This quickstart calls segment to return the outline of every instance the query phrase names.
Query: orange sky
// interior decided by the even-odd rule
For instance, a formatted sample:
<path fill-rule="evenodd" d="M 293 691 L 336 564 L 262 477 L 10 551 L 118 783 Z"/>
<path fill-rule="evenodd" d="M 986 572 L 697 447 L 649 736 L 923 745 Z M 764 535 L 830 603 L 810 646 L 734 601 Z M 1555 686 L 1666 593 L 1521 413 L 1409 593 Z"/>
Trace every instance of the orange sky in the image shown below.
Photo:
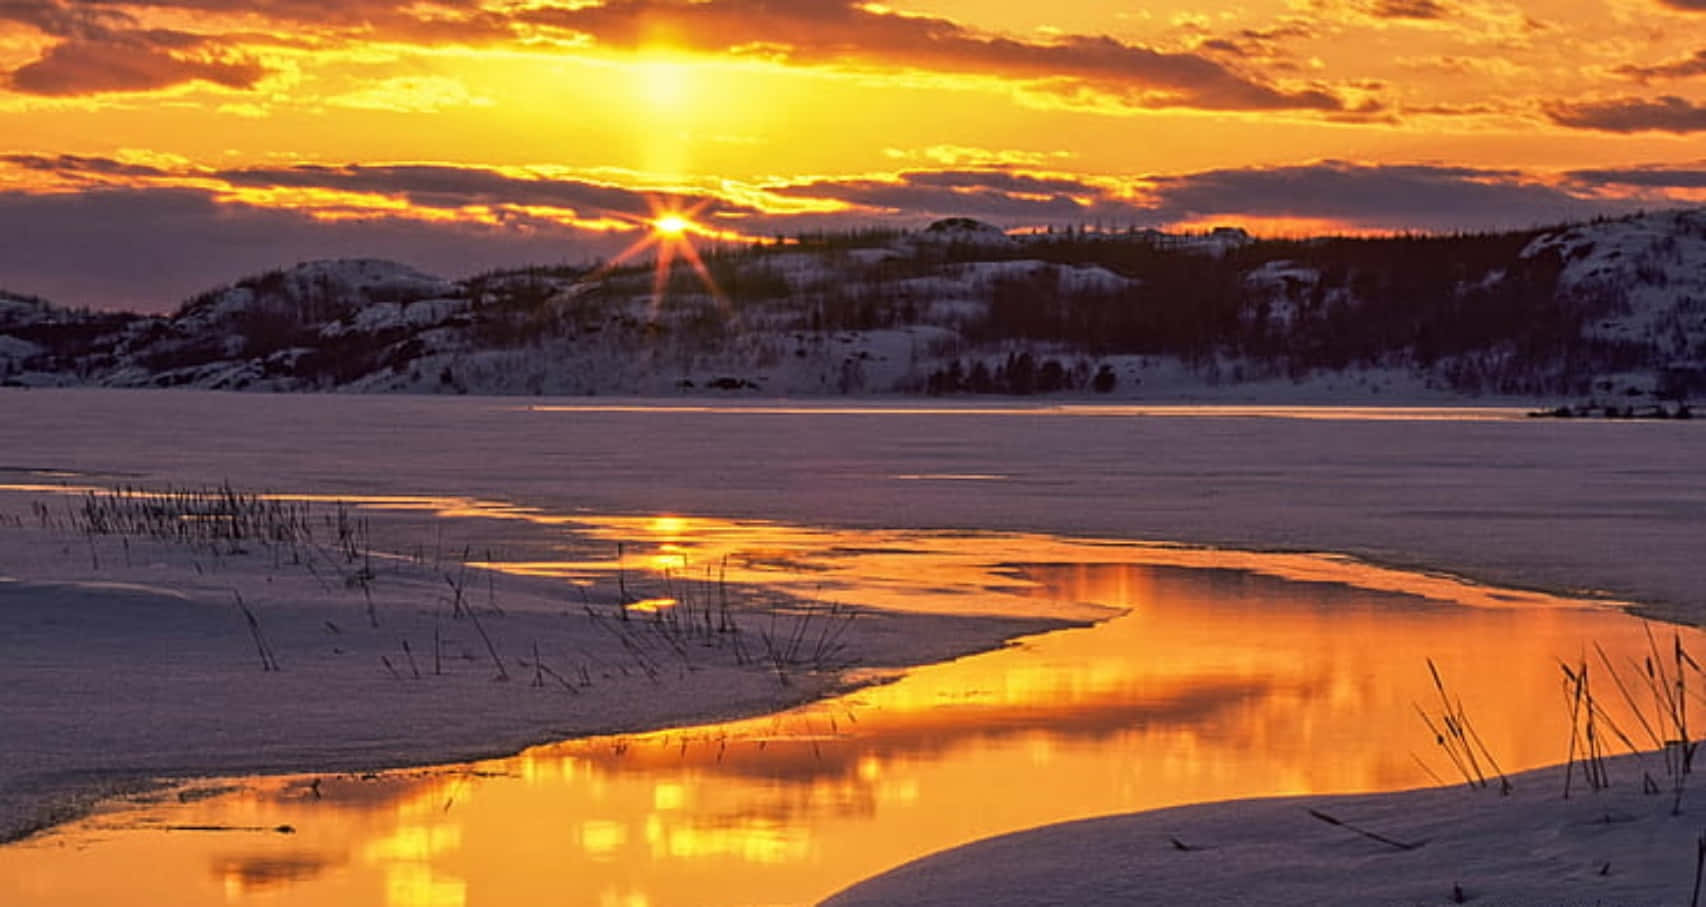
<path fill-rule="evenodd" d="M 1013 227 L 1071 223 L 1321 225 L 1363 230 L 1499 228 L 1706 200 L 1706 0 L 1253 0 L 1240 4 L 920 0 L 892 5 L 831 0 L 441 0 L 140 0 L 0 0 L 0 236 L 0 287 L 83 303 L 165 308 L 204 284 L 308 256 L 383 254 L 449 274 L 507 263 L 580 260 L 627 245 L 650 196 L 703 207 L 702 221 L 728 234 L 751 235 L 966 215 Z"/>

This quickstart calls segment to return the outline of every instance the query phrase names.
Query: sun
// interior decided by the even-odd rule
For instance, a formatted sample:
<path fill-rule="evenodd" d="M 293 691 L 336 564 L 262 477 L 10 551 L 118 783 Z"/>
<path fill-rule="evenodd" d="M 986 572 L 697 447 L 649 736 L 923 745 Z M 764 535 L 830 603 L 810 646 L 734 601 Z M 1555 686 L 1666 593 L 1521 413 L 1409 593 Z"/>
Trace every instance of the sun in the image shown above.
<path fill-rule="evenodd" d="M 653 231 L 664 237 L 677 238 L 686 233 L 690 226 L 690 222 L 683 216 L 676 214 L 666 214 L 655 219 L 652 223 Z"/>
<path fill-rule="evenodd" d="M 636 69 L 639 76 L 642 96 L 656 110 L 673 112 L 682 109 L 691 99 L 693 76 L 691 67 L 678 62 L 663 60 L 654 60 L 637 65 Z"/>
<path fill-rule="evenodd" d="M 679 202 L 665 198 L 648 196 L 646 200 L 651 209 L 649 217 L 617 213 L 616 217 L 645 231 L 640 238 L 598 269 L 594 276 L 605 273 L 627 261 L 648 251 L 655 251 L 652 300 L 654 309 L 662 304 L 675 260 L 679 257 L 690 265 L 707 291 L 719 306 L 726 306 L 727 302 L 694 245 L 694 235 L 717 237 L 720 233 L 696 222 L 695 218 L 711 204 L 712 200 L 707 198 L 690 207 L 682 207 Z"/>

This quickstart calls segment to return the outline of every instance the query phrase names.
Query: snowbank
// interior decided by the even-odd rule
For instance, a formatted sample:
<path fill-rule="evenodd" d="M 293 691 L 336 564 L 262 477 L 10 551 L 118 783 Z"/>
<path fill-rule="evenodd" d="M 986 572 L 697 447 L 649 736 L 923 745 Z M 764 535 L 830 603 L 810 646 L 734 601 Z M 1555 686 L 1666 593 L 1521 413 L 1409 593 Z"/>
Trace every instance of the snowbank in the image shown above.
<path fill-rule="evenodd" d="M 470 571 L 423 556 L 379 559 L 365 582 L 340 556 L 309 552 L 301 564 L 276 547 L 251 544 L 242 552 L 12 526 L 0 529 L 0 712 L 0 842 L 72 818 L 96 798 L 164 778 L 303 770 L 364 770 L 507 755 L 541 742 L 771 712 L 842 688 L 842 657 L 818 662 L 804 656 L 779 667 L 764 655 L 761 632 L 791 631 L 801 618 L 784 616 L 776 624 L 765 606 L 737 597 L 731 620 L 745 632 L 700 634 L 672 631 L 645 613 L 623 622 L 609 596 L 570 597 L 570 584 Z M 1006 638 L 1063 624 L 1055 621 L 864 613 L 845 627 L 845 652 L 863 667 L 906 667 L 996 645 Z M 263 668 L 263 643 L 279 669 Z M 247 624 L 244 608 L 256 617 L 259 640 Z"/>
<path fill-rule="evenodd" d="M 1283 798 L 1210 804 L 1074 822 L 980 841 L 907 864 L 847 889 L 824 902 L 825 907 L 898 904 L 981 907 L 1012 905 L 1175 904 L 1351 905 L 1476 903 L 1502 905 L 1687 904 L 1695 881 L 1697 846 L 1706 799 L 1697 775 L 1674 816 L 1671 790 L 1643 794 L 1642 769 L 1664 779 L 1661 758 L 1648 754 L 1609 761 L 1614 788 L 1587 792 L 1578 766 L 1571 799 L 1563 799 L 1564 767 L 1541 769 L 1516 777 L 1512 796 L 1458 786 L 1383 795 Z M 1312 811 L 1407 846 L 1380 842 L 1312 815 Z"/>

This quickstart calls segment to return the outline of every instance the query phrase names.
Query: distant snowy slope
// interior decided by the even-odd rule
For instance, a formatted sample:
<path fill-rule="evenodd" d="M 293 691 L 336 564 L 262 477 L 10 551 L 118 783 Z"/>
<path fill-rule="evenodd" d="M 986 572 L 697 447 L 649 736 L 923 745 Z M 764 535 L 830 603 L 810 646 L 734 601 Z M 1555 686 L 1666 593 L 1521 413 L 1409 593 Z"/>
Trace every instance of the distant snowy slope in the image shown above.
<path fill-rule="evenodd" d="M 54 309 L 47 301 L 34 297 L 20 295 L 0 290 L 0 328 L 38 322 L 52 317 Z"/>
<path fill-rule="evenodd" d="M 908 237 L 908 242 L 917 245 L 958 244 L 995 248 L 1011 248 L 1016 241 L 1000 228 L 969 218 L 951 217 L 933 223 L 926 228 Z"/>
<path fill-rule="evenodd" d="M 308 322 L 350 315 L 372 305 L 404 304 L 424 299 L 461 295 L 458 285 L 391 261 L 368 259 L 349 259 L 310 262 L 240 281 L 233 287 L 208 292 L 187 303 L 172 320 L 181 327 L 192 328 L 216 325 L 256 312 L 273 312 L 294 316 Z"/>
<path fill-rule="evenodd" d="M 82 383 L 91 372 L 101 370 L 109 363 L 108 352 L 118 344 L 120 335 L 131 323 L 149 319 L 125 313 L 79 311 L 58 307 L 43 299 L 0 290 L 0 386 L 50 386 Z"/>
<path fill-rule="evenodd" d="M 1656 366 L 1672 380 L 1682 379 L 1687 372 L 1706 372 L 1706 209 L 1654 214 L 1581 226 L 1539 236 L 1522 252 L 1525 259 L 1554 254 L 1562 258 L 1561 291 L 1606 299 L 1608 311 L 1583 326 L 1585 335 L 1628 346 L 1632 355 L 1648 352 L 1646 367 Z"/>

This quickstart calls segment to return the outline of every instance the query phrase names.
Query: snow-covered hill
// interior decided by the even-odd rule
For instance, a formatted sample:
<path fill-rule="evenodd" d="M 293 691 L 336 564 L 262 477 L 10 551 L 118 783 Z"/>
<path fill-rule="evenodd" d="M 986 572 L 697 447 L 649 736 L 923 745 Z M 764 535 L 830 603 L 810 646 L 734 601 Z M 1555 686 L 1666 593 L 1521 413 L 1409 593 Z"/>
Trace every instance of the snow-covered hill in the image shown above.
<path fill-rule="evenodd" d="M 1604 374 L 1596 381 L 1595 390 L 1606 392 L 1642 387 L 1644 383 L 1679 391 L 1698 390 L 1706 378 L 1706 209 L 1650 215 L 1557 231 L 1536 238 L 1523 253 L 1527 259 L 1554 253 L 1564 260 L 1560 283 L 1564 290 L 1584 298 L 1599 297 L 1608 300 L 1607 311 L 1582 325 L 1586 336 L 1629 348 L 1629 368 Z"/>
<path fill-rule="evenodd" d="M 33 299 L 0 294 L 0 380 L 6 383 L 384 392 L 535 394 L 724 394 L 1061 393 L 1136 398 L 1395 400 L 1487 394 L 1641 402 L 1706 392 L 1706 212 L 1691 210 L 1501 236 L 1256 241 L 1235 228 L 1194 235 L 1078 232 L 1014 235 L 959 217 L 915 233 L 853 233 L 751 247 L 699 249 L 703 271 L 682 262 L 660 276 L 649 261 L 614 267 L 538 267 L 451 281 L 391 262 L 363 259 L 311 262 L 249 278 L 191 299 L 169 318 L 67 311 Z"/>

